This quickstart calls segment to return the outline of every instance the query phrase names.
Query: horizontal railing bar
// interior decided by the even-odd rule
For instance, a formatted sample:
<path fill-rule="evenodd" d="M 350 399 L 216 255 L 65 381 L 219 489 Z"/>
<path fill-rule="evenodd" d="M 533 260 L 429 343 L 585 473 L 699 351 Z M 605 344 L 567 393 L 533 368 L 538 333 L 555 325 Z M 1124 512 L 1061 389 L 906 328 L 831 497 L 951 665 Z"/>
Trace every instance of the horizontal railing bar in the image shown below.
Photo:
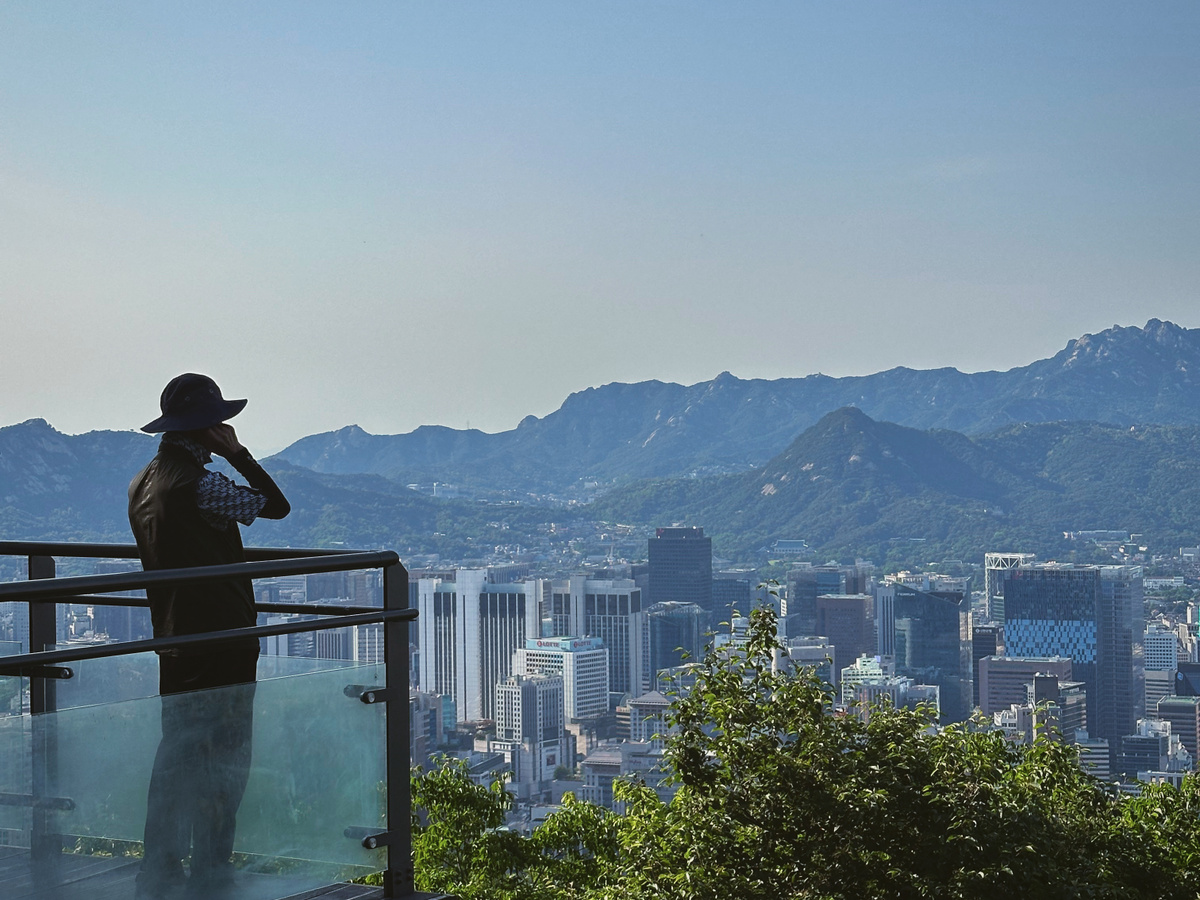
<path fill-rule="evenodd" d="M 42 797 L 36 797 L 31 794 L 6 793 L 0 793 L 0 806 L 11 806 L 68 811 L 75 810 L 75 802 L 68 798 Z"/>
<path fill-rule="evenodd" d="M 410 621 L 418 618 L 418 609 L 378 609 L 371 612 L 331 618 L 225 630 L 138 641 L 124 642 L 0 657 L 0 675 L 17 675 L 29 667 L 53 665 L 60 663 L 112 657 L 152 651 L 201 646 L 206 644 L 223 643 L 240 638 L 262 637 L 310 631 L 326 630 L 363 624 L 374 624 L 387 621 Z"/>
<path fill-rule="evenodd" d="M 363 614 L 378 610 L 383 607 L 367 606 L 343 606 L 323 604 L 307 604 L 280 602 L 255 603 L 257 612 L 280 613 L 313 614 L 318 615 L 341 616 L 356 614 Z"/>
<path fill-rule="evenodd" d="M 20 601 L 48 597 L 66 597 L 95 591 L 104 592 L 211 582 L 242 578 L 260 578 L 300 574 L 310 574 L 397 565 L 400 557 L 393 551 L 363 551 L 311 558 L 289 558 L 218 565 L 63 578 L 44 579 L 0 584 L 0 601 Z"/>
<path fill-rule="evenodd" d="M 47 556 L 73 558 L 140 558 L 136 544 L 125 544 L 13 541 L 0 541 L 0 556 Z M 357 549 L 297 548 L 279 548 L 245 547 L 244 552 L 249 561 L 334 555 L 350 552 L 364 552 Z"/>
<path fill-rule="evenodd" d="M 323 615 L 344 615 L 356 613 L 365 613 L 382 607 L 373 606 L 320 604 L 314 604 L 291 602 L 259 602 L 254 605 L 257 612 L 293 612 Z M 59 597 L 43 597 L 27 601 L 35 604 L 67 602 L 77 605 L 91 605 L 134 608 L 150 608 L 150 601 L 144 597 L 123 597 L 104 594 L 100 595 L 73 595 L 66 601 Z"/>

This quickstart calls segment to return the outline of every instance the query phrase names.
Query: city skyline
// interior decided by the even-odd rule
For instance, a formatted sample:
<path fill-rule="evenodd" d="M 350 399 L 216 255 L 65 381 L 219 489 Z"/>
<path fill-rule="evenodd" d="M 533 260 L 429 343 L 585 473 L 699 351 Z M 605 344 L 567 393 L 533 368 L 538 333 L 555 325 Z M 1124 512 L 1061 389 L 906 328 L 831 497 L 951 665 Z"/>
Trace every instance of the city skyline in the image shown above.
<path fill-rule="evenodd" d="M 1195 328 L 1199 186 L 1191 170 L 1200 142 L 1194 115 L 1200 61 L 1192 50 L 1200 13 L 1193 5 L 974 5 L 610 4 L 601 9 L 526 2 L 510 6 L 286 5 L 7 4 L 0 16 L 0 208 L 4 213 L 0 297 L 8 335 L 0 425 L 40 416 L 66 432 L 136 428 L 154 416 L 160 387 L 179 371 L 202 370 L 251 405 L 237 423 L 249 444 L 275 450 L 301 436 L 357 423 L 371 433 L 403 433 L 425 423 L 503 431 L 592 385 L 653 379 L 693 384 L 728 370 L 742 378 L 864 374 L 895 366 L 1006 369 L 1052 354 L 1078 335 L 1158 317 Z M 991 340 L 997 323 L 1020 327 L 1012 340 Z"/>

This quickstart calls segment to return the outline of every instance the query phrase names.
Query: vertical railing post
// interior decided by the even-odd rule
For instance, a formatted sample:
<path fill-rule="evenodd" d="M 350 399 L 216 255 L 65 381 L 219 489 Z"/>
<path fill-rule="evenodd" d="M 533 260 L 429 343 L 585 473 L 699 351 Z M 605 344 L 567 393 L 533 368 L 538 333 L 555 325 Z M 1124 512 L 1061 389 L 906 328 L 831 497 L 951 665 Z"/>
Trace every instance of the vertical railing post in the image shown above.
<path fill-rule="evenodd" d="M 392 620 L 383 623 L 385 675 L 388 700 L 386 714 L 387 831 L 390 838 L 387 848 L 388 866 L 384 876 L 384 895 L 388 898 L 407 897 L 415 892 L 412 850 L 410 773 L 409 622 Z M 408 573 L 401 563 L 383 567 L 384 607 L 389 610 L 407 608 L 409 604 Z"/>
<path fill-rule="evenodd" d="M 56 711 L 56 682 L 54 678 L 34 675 L 30 679 L 30 698 L 32 750 L 31 768 L 33 805 L 31 827 L 31 860 L 35 879 L 58 883 L 62 848 L 62 837 L 52 825 L 53 812 L 37 801 L 53 796 L 57 786 L 57 724 L 53 715 Z M 30 601 L 29 605 L 29 652 L 53 650 L 57 642 L 57 603 Z M 28 560 L 28 576 L 30 580 L 53 578 L 57 575 L 53 557 L 30 556 Z"/>

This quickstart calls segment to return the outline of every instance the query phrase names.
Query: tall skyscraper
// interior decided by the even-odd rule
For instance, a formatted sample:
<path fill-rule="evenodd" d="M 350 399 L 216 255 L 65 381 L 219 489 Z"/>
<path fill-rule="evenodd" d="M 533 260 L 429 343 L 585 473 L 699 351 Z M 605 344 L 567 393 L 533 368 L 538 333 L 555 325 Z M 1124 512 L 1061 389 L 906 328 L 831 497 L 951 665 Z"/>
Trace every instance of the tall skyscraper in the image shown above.
<path fill-rule="evenodd" d="M 969 603 L 961 591 L 923 591 L 905 584 L 891 584 L 879 587 L 879 593 L 891 593 L 892 623 L 893 633 L 891 643 L 894 648 L 895 672 L 919 684 L 938 685 L 942 723 L 966 721 L 972 709 L 972 668 Z M 886 623 L 880 622 L 881 635 Z"/>
<path fill-rule="evenodd" d="M 550 617 L 555 636 L 572 635 L 600 638 L 608 650 L 610 691 L 631 694 L 636 697 L 650 688 L 642 682 L 645 669 L 643 661 L 645 616 L 640 590 L 632 579 L 590 579 L 583 575 L 576 575 L 564 582 L 553 582 L 550 591 Z"/>
<path fill-rule="evenodd" d="M 1089 733 L 1109 742 L 1114 771 L 1120 766 L 1117 756 L 1123 737 L 1133 732 L 1144 707 L 1144 665 L 1142 635 L 1142 576 L 1140 567 L 1106 567 L 1047 564 L 1010 567 L 1004 573 L 1005 641 L 1008 653 L 1015 656 L 1063 656 L 1072 658 L 1074 678 L 1087 684 Z"/>
<path fill-rule="evenodd" d="M 519 584 L 488 584 L 486 569 L 459 569 L 453 582 L 440 579 L 421 579 L 419 588 L 420 678 L 422 690 L 453 697 L 460 721 L 476 721 L 494 718 L 495 689 L 497 684 L 510 674 L 514 652 L 539 633 L 539 602 L 542 592 L 541 583 L 535 580 Z"/>
<path fill-rule="evenodd" d="M 1102 566 L 1100 570 L 1099 638 L 1097 671 L 1100 689 L 1100 716 L 1099 721 L 1088 719 L 1096 734 L 1103 737 L 1108 732 L 1127 736 L 1136 729 L 1138 720 L 1146 715 L 1144 637 L 1145 623 L 1143 573 L 1141 566 Z"/>
<path fill-rule="evenodd" d="M 694 603 L 701 607 L 711 619 L 713 612 L 712 575 L 712 538 L 705 537 L 703 527 L 666 527 L 657 529 L 656 536 L 648 540 L 650 603 L 669 602 Z"/>

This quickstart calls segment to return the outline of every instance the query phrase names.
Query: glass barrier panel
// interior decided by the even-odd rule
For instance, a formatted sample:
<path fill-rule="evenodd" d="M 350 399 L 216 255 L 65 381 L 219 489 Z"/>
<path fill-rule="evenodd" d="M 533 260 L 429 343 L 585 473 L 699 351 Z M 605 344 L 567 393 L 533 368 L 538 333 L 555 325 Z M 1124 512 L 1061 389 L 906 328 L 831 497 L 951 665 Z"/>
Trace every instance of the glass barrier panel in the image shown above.
<path fill-rule="evenodd" d="M 32 794 L 31 754 L 32 748 L 30 717 L 18 714 L 0 715 L 0 847 L 17 847 L 28 848 L 31 823 L 31 811 L 24 799 Z M 0 689 L 8 682 L 15 682 L 20 694 L 21 678 L 2 678 L 0 682 Z"/>
<path fill-rule="evenodd" d="M 19 676 L 0 676 L 0 848 L 19 847 L 28 848 L 31 812 L 22 799 L 32 793 L 30 764 L 31 748 L 28 717 L 21 716 L 27 682 Z M 19 655 L 25 651 L 20 641 L 0 641 L 0 656 Z M 19 604 L 3 604 L 16 608 Z"/>
<path fill-rule="evenodd" d="M 192 822 L 189 866 L 201 875 L 232 879 L 231 900 L 266 900 L 377 871 L 386 865 L 385 850 L 366 851 L 360 838 L 382 828 L 386 800 L 384 739 L 386 704 L 367 704 L 358 699 L 361 691 L 382 687 L 383 667 L 335 660 L 261 658 L 259 682 L 180 694 L 74 706 L 47 715 L 0 718 L 0 792 L 30 794 L 30 758 L 49 759 L 46 790 L 58 807 L 45 814 L 48 831 L 62 835 L 64 854 L 57 864 L 64 871 L 103 864 L 132 877 L 144 852 L 143 835 L 152 834 L 151 856 L 158 862 L 188 855 L 189 840 L 178 822 Z M 31 810 L 0 805 L 0 834 L 30 834 Z M 133 684 L 154 666 L 152 657 L 124 670 L 98 666 L 90 673 L 99 681 L 115 674 Z M 232 826 L 233 869 L 219 865 L 220 849 Z M 36 871 L 29 884 L 54 883 L 59 874 Z M 54 898 L 72 897 L 70 885 L 59 880 Z M 2 897 L 36 896 L 12 891 L 12 884 L 0 884 Z M 96 687 L 81 681 L 78 699 Z M 170 864 L 144 866 L 168 872 Z"/>

